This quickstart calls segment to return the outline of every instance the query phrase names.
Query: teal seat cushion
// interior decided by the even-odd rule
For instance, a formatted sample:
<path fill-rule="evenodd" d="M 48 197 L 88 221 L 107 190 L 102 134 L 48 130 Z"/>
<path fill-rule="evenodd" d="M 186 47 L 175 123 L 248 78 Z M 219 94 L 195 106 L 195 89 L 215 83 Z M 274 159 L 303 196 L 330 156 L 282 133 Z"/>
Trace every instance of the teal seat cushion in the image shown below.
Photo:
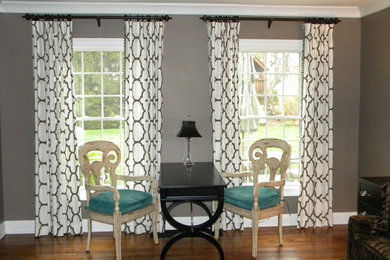
<path fill-rule="evenodd" d="M 227 188 L 225 191 L 225 202 L 232 205 L 243 209 L 252 210 L 254 202 L 253 191 L 253 186 L 236 186 L 238 187 Z M 279 192 L 271 188 L 261 187 L 260 190 L 260 194 L 258 198 L 259 206 L 260 209 L 264 209 L 269 208 L 275 206 L 280 203 L 280 196 Z"/>
<path fill-rule="evenodd" d="M 136 210 L 147 206 L 152 204 L 153 200 L 152 195 L 148 193 L 140 191 L 134 190 L 119 190 L 120 195 L 120 199 L 119 204 L 121 214 L 126 214 Z M 108 192 L 103 192 L 99 194 L 90 200 L 89 205 L 90 206 L 86 206 L 86 209 L 96 212 L 102 213 L 104 214 L 113 215 L 115 208 L 113 197 L 113 193 L 110 191 L 106 191 Z"/>

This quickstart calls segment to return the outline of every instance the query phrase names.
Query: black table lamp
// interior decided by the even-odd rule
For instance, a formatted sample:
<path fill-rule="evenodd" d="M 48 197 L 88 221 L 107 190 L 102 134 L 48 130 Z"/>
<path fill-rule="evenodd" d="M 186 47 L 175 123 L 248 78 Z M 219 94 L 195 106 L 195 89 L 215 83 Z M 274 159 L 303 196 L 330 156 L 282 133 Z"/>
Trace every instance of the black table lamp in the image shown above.
<path fill-rule="evenodd" d="M 201 136 L 197 130 L 195 125 L 195 121 L 191 121 L 190 122 L 189 117 L 187 121 L 182 121 L 182 126 L 178 134 L 177 133 L 177 137 L 185 137 L 187 142 L 187 154 L 185 159 L 184 164 L 186 167 L 190 167 L 194 165 L 190 152 L 190 144 L 192 137 L 201 137 Z"/>

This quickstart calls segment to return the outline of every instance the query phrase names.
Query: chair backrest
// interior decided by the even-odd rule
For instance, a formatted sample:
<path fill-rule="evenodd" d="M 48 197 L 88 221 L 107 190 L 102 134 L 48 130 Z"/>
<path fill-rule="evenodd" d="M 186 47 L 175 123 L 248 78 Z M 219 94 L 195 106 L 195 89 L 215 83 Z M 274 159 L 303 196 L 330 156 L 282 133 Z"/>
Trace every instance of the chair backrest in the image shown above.
<path fill-rule="evenodd" d="M 291 152 L 291 148 L 289 144 L 285 141 L 280 139 L 267 138 L 265 139 L 261 139 L 257 141 L 252 144 L 249 150 L 249 158 L 253 166 L 253 181 L 255 186 L 258 182 L 259 178 L 258 174 L 259 175 L 262 171 L 263 173 L 267 166 L 269 171 L 270 176 L 269 181 L 282 180 L 286 179 L 286 172 L 289 166 L 290 162 Z M 279 155 L 279 158 L 274 157 L 275 154 Z M 280 178 L 276 179 L 278 174 L 280 174 Z"/>
<path fill-rule="evenodd" d="M 107 178 L 111 178 L 110 185 L 116 187 L 117 179 L 116 169 L 119 164 L 121 160 L 121 155 L 120 150 L 117 145 L 111 142 L 107 141 L 90 141 L 81 146 L 79 150 L 79 159 L 82 173 L 85 179 L 85 184 L 102 185 L 102 179 Z"/>

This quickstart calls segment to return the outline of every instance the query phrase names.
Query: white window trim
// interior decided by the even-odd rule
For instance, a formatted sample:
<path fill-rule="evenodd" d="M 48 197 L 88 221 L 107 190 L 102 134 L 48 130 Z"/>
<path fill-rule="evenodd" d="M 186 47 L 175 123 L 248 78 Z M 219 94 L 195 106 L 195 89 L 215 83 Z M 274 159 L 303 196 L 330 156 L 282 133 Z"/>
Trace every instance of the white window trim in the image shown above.
<path fill-rule="evenodd" d="M 73 38 L 73 51 L 124 51 L 124 40 L 121 38 Z"/>
<path fill-rule="evenodd" d="M 282 52 L 286 53 L 291 52 L 303 52 L 303 40 L 295 40 L 273 39 L 239 39 L 240 52 L 266 52 L 264 53 L 273 52 Z M 300 183 L 286 182 L 284 190 L 284 196 L 286 197 L 295 196 L 299 196 L 300 190 Z M 257 116 L 254 118 L 268 118 L 263 116 Z M 300 119 L 302 118 L 296 117 L 290 117 L 292 118 Z"/>
<path fill-rule="evenodd" d="M 303 40 L 294 40 L 272 39 L 240 39 L 239 41 L 240 51 L 243 52 L 256 52 L 254 51 L 263 52 L 290 52 L 302 52 L 303 48 Z"/>

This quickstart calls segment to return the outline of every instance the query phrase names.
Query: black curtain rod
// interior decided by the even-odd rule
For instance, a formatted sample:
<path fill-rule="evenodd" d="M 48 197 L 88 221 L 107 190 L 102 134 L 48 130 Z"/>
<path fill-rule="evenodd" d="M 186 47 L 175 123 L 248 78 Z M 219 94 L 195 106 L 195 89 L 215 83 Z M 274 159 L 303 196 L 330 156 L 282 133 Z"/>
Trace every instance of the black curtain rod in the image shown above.
<path fill-rule="evenodd" d="M 238 16 L 207 16 L 205 15 L 199 18 L 205 22 L 208 21 L 231 21 L 235 22 L 242 21 L 268 21 L 268 27 L 269 29 L 273 21 L 277 21 L 298 22 L 310 23 L 321 24 L 336 24 L 342 21 L 338 18 L 329 18 L 307 17 L 306 18 L 300 17 L 250 17 L 246 16 L 242 17 Z"/>
<path fill-rule="evenodd" d="M 98 20 L 98 24 L 101 19 L 112 19 L 135 20 L 143 20 L 150 21 L 154 20 L 161 21 L 168 21 L 173 18 L 167 15 L 117 15 L 119 16 L 113 15 L 64 15 L 42 14 L 26 14 L 22 17 L 28 20 L 67 20 L 69 21 L 75 19 L 94 19 Z"/>

